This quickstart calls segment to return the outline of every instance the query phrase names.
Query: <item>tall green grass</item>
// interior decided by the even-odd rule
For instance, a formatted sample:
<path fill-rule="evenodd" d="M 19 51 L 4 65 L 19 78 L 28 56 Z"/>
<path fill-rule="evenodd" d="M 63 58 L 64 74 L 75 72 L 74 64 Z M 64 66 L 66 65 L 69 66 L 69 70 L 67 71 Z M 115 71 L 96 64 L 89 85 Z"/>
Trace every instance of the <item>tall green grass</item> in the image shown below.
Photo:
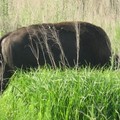
<path fill-rule="evenodd" d="M 12 80 L 8 88 L 0 98 L 0 120 L 119 120 L 120 118 L 120 71 L 104 70 L 98 70 L 86 68 L 77 70 L 75 69 L 68 69 L 62 70 L 58 69 L 56 70 L 45 68 L 40 68 L 36 70 L 31 70 L 30 72 L 18 71 L 15 74 L 11 79 Z"/>

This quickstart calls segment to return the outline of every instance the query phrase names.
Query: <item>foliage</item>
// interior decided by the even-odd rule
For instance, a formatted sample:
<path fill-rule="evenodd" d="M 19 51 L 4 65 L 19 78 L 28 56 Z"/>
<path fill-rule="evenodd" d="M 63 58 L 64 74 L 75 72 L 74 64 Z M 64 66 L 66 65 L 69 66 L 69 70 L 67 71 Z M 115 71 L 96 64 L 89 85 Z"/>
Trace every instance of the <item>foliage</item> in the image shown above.
<path fill-rule="evenodd" d="M 77 69 L 68 69 L 62 70 L 58 69 L 56 70 L 45 68 L 40 68 L 36 70 L 32 70 L 29 72 L 17 71 L 15 75 L 10 79 L 12 80 L 8 88 L 0 98 L 0 119 L 5 120 L 9 119 L 10 120 L 116 120 L 120 119 L 120 71 L 104 70 L 100 70 L 92 69 L 92 70 L 88 68 L 76 70 Z"/>

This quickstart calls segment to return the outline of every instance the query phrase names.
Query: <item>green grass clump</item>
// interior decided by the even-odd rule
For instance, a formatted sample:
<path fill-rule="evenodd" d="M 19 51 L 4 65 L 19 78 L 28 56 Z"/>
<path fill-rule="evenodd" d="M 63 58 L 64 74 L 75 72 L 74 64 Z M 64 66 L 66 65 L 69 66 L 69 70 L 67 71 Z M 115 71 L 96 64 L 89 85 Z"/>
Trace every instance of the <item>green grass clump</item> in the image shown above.
<path fill-rule="evenodd" d="M 0 98 L 0 120 L 119 120 L 120 118 L 120 71 L 104 70 L 78 69 L 80 70 L 71 69 L 59 70 L 61 69 L 54 70 L 52 69 L 41 68 L 27 72 L 17 71 L 15 75 L 11 78 L 11 82 L 8 88 Z"/>

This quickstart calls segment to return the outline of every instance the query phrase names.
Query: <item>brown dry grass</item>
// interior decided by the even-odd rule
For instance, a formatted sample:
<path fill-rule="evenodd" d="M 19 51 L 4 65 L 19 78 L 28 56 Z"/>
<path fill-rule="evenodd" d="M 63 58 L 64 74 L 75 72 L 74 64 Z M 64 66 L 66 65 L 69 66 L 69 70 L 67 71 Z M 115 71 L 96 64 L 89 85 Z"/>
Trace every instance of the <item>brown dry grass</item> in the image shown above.
<path fill-rule="evenodd" d="M 120 33 L 116 33 L 116 26 L 118 26 L 120 18 L 120 0 L 72 0 L 24 0 L 10 0 L 8 3 L 8 0 L 4 0 L 5 2 L 2 1 L 0 5 L 0 11 L 1 15 L 0 20 L 0 26 L 1 30 L 0 31 L 4 31 L 6 32 L 10 31 L 22 26 L 36 23 L 51 22 L 70 21 L 76 21 L 80 20 L 81 21 L 85 21 L 96 24 L 97 25 L 102 27 L 107 33 L 111 40 L 113 47 L 119 48 L 118 40 L 120 37 L 118 34 Z M 7 15 L 4 15 L 5 9 L 3 8 L 6 8 L 8 13 Z"/>

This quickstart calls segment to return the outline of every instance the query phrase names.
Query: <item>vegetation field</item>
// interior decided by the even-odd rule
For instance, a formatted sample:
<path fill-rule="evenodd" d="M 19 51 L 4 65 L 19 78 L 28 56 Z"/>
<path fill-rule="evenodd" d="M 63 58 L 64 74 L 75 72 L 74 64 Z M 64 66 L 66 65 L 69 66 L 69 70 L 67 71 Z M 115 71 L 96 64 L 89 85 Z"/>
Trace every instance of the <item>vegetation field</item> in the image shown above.
<path fill-rule="evenodd" d="M 17 70 L 15 74 L 12 76 L 11 81 L 6 91 L 0 97 L 0 120 L 120 120 L 120 70 L 104 69 L 100 69 L 80 68 L 78 70 L 74 68 L 72 69 L 63 69 L 65 70 L 57 69 L 55 70 L 48 67 L 43 68 L 39 68 L 35 70 L 31 69 L 28 73 L 28 71 Z M 105 30 L 110 39 L 113 52 L 120 52 L 120 0 L 0 0 L 0 37 L 8 32 L 12 31 L 20 27 L 38 23 L 46 23 L 66 21 L 86 21 L 92 23 L 101 27 Z"/>
<path fill-rule="evenodd" d="M 105 70 L 97 70 L 88 68 L 76 70 L 77 69 L 67 69 L 63 70 L 57 69 L 56 70 L 45 68 L 40 68 L 36 70 L 31 70 L 30 72 L 26 72 L 19 70 L 15 73 L 11 80 L 10 84 L 8 88 L 0 98 L 0 120 L 119 120 L 120 118 L 120 71 L 114 71 L 109 69 Z"/>

